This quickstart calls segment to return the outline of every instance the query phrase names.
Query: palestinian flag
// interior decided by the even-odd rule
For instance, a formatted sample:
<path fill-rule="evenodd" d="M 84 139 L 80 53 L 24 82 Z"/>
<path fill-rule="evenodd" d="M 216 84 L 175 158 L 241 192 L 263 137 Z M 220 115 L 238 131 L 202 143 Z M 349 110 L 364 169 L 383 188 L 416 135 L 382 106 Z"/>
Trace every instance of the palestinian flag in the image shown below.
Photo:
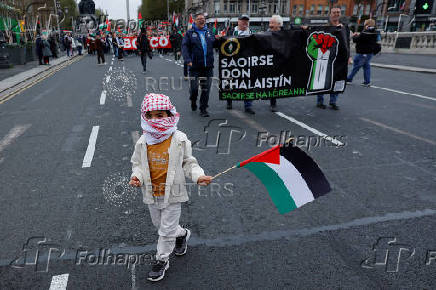
<path fill-rule="evenodd" d="M 238 164 L 237 167 L 243 167 L 249 170 L 263 183 L 280 214 L 287 213 L 327 193 L 331 190 L 329 183 L 323 173 L 313 159 L 300 149 L 287 144 L 286 146 L 278 145 L 251 158 Z"/>
<path fill-rule="evenodd" d="M 140 30 L 142 27 L 142 25 L 144 21 L 142 17 L 142 15 L 140 11 L 138 13 L 138 25 Z"/>

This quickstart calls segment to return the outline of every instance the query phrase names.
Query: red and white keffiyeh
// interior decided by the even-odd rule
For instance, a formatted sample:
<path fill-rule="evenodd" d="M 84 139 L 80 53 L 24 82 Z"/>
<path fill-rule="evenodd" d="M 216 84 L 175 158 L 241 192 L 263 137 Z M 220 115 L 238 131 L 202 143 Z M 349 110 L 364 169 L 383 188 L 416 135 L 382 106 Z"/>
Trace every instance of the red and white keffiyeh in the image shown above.
<path fill-rule="evenodd" d="M 161 94 L 156 94 L 152 93 L 145 96 L 141 107 L 141 125 L 145 139 L 147 144 L 151 145 L 160 143 L 164 141 L 170 137 L 176 130 L 180 115 L 172 104 L 168 96 Z M 170 111 L 173 116 L 160 119 L 147 119 L 146 112 L 154 111 L 156 110 L 166 110 Z"/>

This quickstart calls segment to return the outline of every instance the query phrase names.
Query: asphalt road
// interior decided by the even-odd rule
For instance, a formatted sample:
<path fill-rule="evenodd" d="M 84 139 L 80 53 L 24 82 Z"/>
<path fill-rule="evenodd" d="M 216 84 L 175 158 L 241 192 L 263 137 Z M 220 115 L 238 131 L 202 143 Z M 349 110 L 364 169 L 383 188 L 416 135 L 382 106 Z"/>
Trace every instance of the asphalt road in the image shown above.
<path fill-rule="evenodd" d="M 244 115 L 242 103 L 234 102 L 234 110 L 228 112 L 214 87 L 209 102 L 211 118 L 203 118 L 190 110 L 187 83 L 182 80 L 182 67 L 174 63 L 171 56 L 152 58 L 147 75 L 142 75 L 138 57 L 129 57 L 123 62 L 108 60 L 107 66 L 97 66 L 95 57 L 87 56 L 0 105 L 0 289 L 48 289 L 55 285 L 72 289 L 126 289 L 169 288 L 202 289 L 214 288 L 257 289 L 283 288 L 294 289 L 385 289 L 436 288 L 436 129 L 436 84 L 434 75 L 382 69 L 372 69 L 373 88 L 361 87 L 362 75 L 361 71 L 338 101 L 339 111 L 317 109 L 314 96 L 278 100 L 279 114 L 270 113 L 268 101 L 254 102 L 255 116 Z M 187 256 L 172 258 L 164 281 L 152 284 L 146 280 L 150 257 L 154 253 L 157 234 L 151 223 L 147 207 L 142 203 L 141 192 L 127 187 L 134 141 L 140 131 L 139 107 L 145 93 L 152 91 L 153 81 L 145 77 L 160 78 L 161 92 L 169 95 L 181 114 L 180 128 L 195 143 L 194 154 L 207 174 L 213 175 L 268 148 L 267 144 L 257 145 L 259 133 L 279 136 L 282 131 L 300 138 L 304 149 L 318 162 L 333 187 L 329 194 L 288 214 L 279 215 L 264 187 L 247 169 L 236 169 L 218 178 L 213 186 L 199 190 L 197 186 L 190 186 L 190 201 L 183 205 L 181 223 L 191 228 L 193 233 Z M 101 250 L 120 254 L 119 265 L 105 263 L 90 254 Z M 344 145 L 339 147 L 326 140 L 309 148 L 302 143 L 319 139 L 319 132 L 337 138 Z M 142 263 L 124 264 L 121 257 L 138 258 L 142 254 Z M 95 139 L 95 152 L 91 149 Z"/>

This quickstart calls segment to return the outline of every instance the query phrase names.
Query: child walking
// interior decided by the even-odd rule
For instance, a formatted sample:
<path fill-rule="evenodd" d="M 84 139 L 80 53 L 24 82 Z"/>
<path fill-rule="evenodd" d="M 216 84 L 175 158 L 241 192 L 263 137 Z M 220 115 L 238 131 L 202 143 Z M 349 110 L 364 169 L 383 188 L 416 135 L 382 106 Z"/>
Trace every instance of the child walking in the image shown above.
<path fill-rule="evenodd" d="M 158 281 L 164 278 L 165 271 L 169 268 L 169 257 L 173 250 L 176 256 L 183 256 L 187 250 L 187 243 L 191 234 L 190 230 L 179 225 L 179 221 L 181 213 L 181 203 L 189 200 L 185 185 L 185 176 L 200 185 L 208 185 L 211 181 L 212 176 L 205 176 L 195 157 L 192 156 L 191 144 L 186 135 L 177 129 L 177 125 L 180 116 L 176 109 L 171 103 L 168 96 L 160 94 L 147 94 L 144 98 L 141 108 L 141 126 L 143 130 L 143 134 L 136 143 L 133 155 L 131 159 L 132 165 L 132 175 L 129 184 L 136 187 L 145 186 L 145 191 L 143 198 L 143 202 L 148 205 L 153 225 L 157 228 L 159 236 L 157 246 L 156 261 L 148 275 L 148 281 Z"/>

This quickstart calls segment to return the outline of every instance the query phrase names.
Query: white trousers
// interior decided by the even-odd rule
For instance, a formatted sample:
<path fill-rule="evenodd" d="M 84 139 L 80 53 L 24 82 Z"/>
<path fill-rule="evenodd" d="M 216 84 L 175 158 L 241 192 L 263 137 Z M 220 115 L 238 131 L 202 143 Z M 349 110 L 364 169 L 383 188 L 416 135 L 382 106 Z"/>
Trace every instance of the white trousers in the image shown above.
<path fill-rule="evenodd" d="M 179 221 L 181 213 L 181 203 L 172 203 L 165 205 L 160 201 L 155 200 L 155 204 L 150 204 L 148 205 L 153 225 L 157 228 L 159 236 L 157 248 L 156 260 L 167 261 L 170 255 L 174 250 L 176 238 L 185 235 L 186 231 L 179 225 Z"/>

